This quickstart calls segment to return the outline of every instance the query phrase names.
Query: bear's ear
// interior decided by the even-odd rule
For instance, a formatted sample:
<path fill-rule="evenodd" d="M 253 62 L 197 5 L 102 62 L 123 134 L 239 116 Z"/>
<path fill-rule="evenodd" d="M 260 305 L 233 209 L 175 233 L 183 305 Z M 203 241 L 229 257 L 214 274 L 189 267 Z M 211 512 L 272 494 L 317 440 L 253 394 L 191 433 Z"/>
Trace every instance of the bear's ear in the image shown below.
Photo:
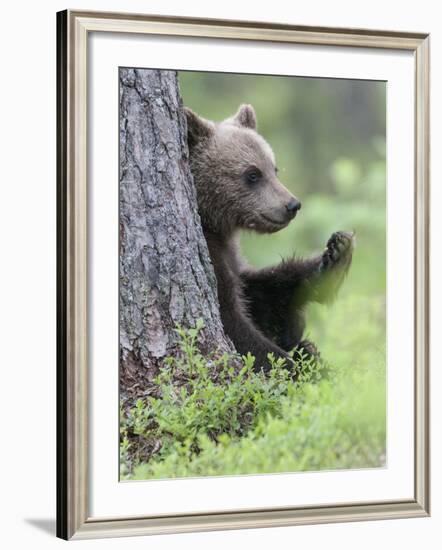
<path fill-rule="evenodd" d="M 184 107 L 184 111 L 187 119 L 188 139 L 189 144 L 191 147 L 203 139 L 209 137 L 213 132 L 213 123 L 201 117 L 190 109 L 191 108 Z"/>
<path fill-rule="evenodd" d="M 254 109 L 251 105 L 247 104 L 242 104 L 239 108 L 236 114 L 230 121 L 234 124 L 255 130 L 257 129 L 257 119 L 256 114 Z"/>

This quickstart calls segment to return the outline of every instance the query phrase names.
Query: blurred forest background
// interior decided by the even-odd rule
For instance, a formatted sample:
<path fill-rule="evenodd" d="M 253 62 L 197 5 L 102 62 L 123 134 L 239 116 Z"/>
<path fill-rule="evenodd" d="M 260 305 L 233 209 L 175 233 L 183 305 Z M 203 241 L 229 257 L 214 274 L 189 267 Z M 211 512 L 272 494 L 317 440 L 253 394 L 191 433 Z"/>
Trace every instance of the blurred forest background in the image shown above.
<path fill-rule="evenodd" d="M 275 151 L 280 180 L 303 202 L 301 212 L 287 228 L 273 235 L 242 234 L 241 248 L 251 264 L 257 267 L 270 265 L 294 254 L 307 256 L 321 252 L 331 234 L 337 230 L 355 230 L 356 247 L 351 268 L 335 303 L 327 306 L 314 304 L 308 306 L 306 337 L 316 343 L 329 370 L 326 378 L 311 370 L 296 384 L 284 377 L 284 369 L 275 368 L 269 378 L 249 371 L 245 358 L 245 371 L 217 384 L 210 381 L 205 358 L 197 354 L 193 344 L 196 332 L 181 335 L 188 360 L 178 364 L 172 357 L 157 381 L 162 398 L 138 402 L 136 408 L 121 414 L 121 479 L 137 479 L 383 467 L 386 462 L 386 86 L 385 82 L 209 73 L 178 72 L 183 103 L 207 119 L 219 121 L 234 114 L 241 103 L 252 103 L 258 116 L 258 129 Z M 171 373 L 175 368 L 187 376 L 191 367 L 197 371 L 189 389 L 176 388 Z"/>

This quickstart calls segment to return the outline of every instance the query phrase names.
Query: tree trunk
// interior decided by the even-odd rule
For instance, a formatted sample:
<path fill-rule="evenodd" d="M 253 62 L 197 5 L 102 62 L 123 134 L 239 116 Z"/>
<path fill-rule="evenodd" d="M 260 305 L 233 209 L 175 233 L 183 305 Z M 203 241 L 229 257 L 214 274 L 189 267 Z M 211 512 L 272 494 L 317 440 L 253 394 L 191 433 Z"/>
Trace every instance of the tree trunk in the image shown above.
<path fill-rule="evenodd" d="M 224 333 L 220 317 L 215 278 L 197 210 L 196 196 L 188 160 L 186 119 L 183 111 L 176 72 L 172 71 L 120 68 L 120 385 L 122 396 L 137 396 L 145 394 L 165 357 L 178 352 L 175 326 L 192 327 L 200 317 L 205 325 L 200 337 L 200 349 L 204 354 L 219 348 L 220 353 L 233 351 L 233 346 Z"/>

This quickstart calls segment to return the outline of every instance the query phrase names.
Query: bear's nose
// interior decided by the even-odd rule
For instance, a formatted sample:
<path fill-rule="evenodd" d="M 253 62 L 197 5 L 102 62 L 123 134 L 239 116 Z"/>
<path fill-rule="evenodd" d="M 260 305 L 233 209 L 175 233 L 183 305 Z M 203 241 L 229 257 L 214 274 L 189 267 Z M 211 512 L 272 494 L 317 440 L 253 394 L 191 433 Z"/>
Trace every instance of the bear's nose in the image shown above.
<path fill-rule="evenodd" d="M 295 216 L 297 212 L 301 209 L 301 203 L 297 199 L 293 198 L 286 204 L 286 208 L 289 214 L 293 217 Z"/>

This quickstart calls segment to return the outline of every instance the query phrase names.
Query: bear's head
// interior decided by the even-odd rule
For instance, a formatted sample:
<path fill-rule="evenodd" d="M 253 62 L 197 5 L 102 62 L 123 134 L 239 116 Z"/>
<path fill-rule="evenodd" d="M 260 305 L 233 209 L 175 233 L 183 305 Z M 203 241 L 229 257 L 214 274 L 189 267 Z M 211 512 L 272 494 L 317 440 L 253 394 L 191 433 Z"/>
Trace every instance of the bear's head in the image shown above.
<path fill-rule="evenodd" d="M 257 131 L 257 123 L 255 111 L 251 105 L 242 105 L 234 116 L 218 123 L 204 119 L 189 109 L 185 108 L 188 130 L 188 140 L 190 155 L 190 164 L 197 192 L 198 207 L 203 226 L 207 230 L 216 234 L 229 235 L 237 228 L 249 229 L 264 233 L 272 233 L 284 228 L 295 216 L 301 205 L 298 199 L 289 192 L 278 179 L 274 153 L 269 145 Z"/>

